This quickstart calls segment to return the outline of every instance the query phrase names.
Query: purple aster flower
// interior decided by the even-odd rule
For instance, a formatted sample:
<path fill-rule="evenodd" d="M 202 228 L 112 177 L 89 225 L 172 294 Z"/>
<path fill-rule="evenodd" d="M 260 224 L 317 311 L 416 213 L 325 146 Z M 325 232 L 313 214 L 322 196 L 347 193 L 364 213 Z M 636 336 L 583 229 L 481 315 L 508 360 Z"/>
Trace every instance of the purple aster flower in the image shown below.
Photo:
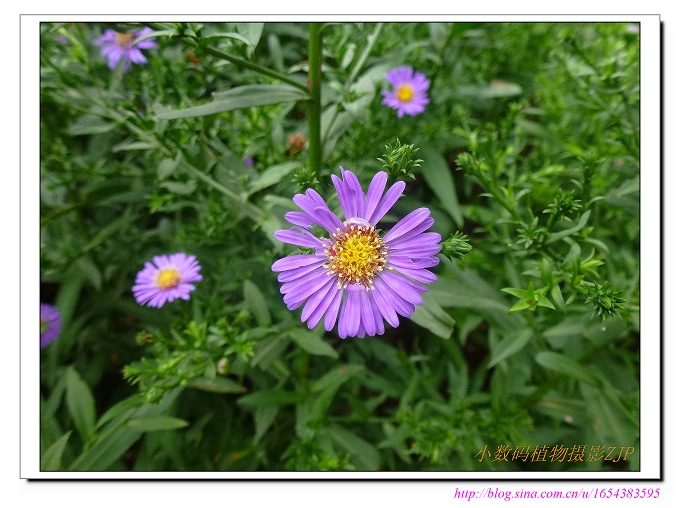
<path fill-rule="evenodd" d="M 375 175 L 365 195 L 356 175 L 341 168 L 342 179 L 332 175 L 345 221 L 341 221 L 316 191 L 308 189 L 305 194 L 298 194 L 292 199 L 302 210 L 287 213 L 285 218 L 296 227 L 275 232 L 274 236 L 280 241 L 313 250 L 313 253 L 292 255 L 276 261 L 272 267 L 282 285 L 280 290 L 289 309 L 293 310 L 303 305 L 301 320 L 310 328 L 315 327 L 323 316 L 325 329 L 330 332 L 338 320 L 338 333 L 341 338 L 381 335 L 385 329 L 383 320 L 397 328 L 399 321 L 398 314 L 408 318 L 423 301 L 420 294 L 428 290 L 422 283 L 432 283 L 437 277 L 427 269 L 438 264 L 441 236 L 434 232 L 425 232 L 434 222 L 427 207 L 416 209 L 398 222 L 382 238 L 376 226 L 402 194 L 406 183 L 400 181 L 394 184 L 384 193 L 388 174 L 382 171 Z M 330 238 L 316 237 L 310 230 L 316 224 L 327 230 Z"/>
<path fill-rule="evenodd" d="M 386 90 L 382 91 L 383 99 L 381 103 L 397 110 L 397 115 L 400 119 L 405 114 L 412 116 L 422 113 L 429 102 L 427 91 L 430 84 L 425 75 L 419 72 L 414 72 L 412 67 L 402 66 L 391 70 L 386 74 L 385 79 L 395 88 L 390 91 Z"/>
<path fill-rule="evenodd" d="M 177 298 L 189 300 L 189 293 L 196 288 L 191 282 L 201 281 L 202 277 L 199 273 L 201 268 L 194 256 L 187 256 L 184 252 L 168 255 L 153 256 L 153 264 L 146 261 L 144 269 L 137 273 L 135 284 L 132 289 L 135 298 L 140 305 L 145 304 L 151 307 L 161 307 L 168 301 L 170 302 Z"/>
<path fill-rule="evenodd" d="M 58 337 L 61 327 L 61 315 L 57 308 L 49 304 L 41 303 L 40 306 L 40 345 L 41 349 L 44 348 Z"/>
<path fill-rule="evenodd" d="M 110 29 L 106 29 L 101 37 L 96 40 L 95 44 L 102 47 L 100 54 L 103 57 L 107 58 L 109 68 L 114 69 L 119 63 L 121 59 L 124 61 L 124 71 L 129 72 L 132 63 L 141 64 L 145 64 L 147 60 L 140 50 L 145 49 L 151 49 L 156 48 L 155 38 L 146 39 L 138 43 L 136 41 L 140 38 L 152 32 L 151 28 L 145 27 L 141 31 L 134 33 L 120 33 Z"/>

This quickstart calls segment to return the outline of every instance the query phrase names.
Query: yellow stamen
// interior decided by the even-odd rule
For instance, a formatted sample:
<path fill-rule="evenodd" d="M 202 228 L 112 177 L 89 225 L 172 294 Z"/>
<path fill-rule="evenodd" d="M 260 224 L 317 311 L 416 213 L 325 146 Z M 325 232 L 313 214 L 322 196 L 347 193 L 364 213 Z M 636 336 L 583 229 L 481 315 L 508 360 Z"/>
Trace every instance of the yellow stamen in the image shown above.
<path fill-rule="evenodd" d="M 402 84 L 397 87 L 396 94 L 397 97 L 400 102 L 410 102 L 414 96 L 414 92 L 413 87 L 409 84 Z"/>
<path fill-rule="evenodd" d="M 159 271 L 156 277 L 156 286 L 160 289 L 165 290 L 174 288 L 178 286 L 180 282 L 180 275 L 179 271 L 175 268 L 166 268 Z"/>
<path fill-rule="evenodd" d="M 123 48 L 129 49 L 131 45 L 132 40 L 135 34 L 127 33 L 116 33 L 115 40 L 116 44 Z"/>
<path fill-rule="evenodd" d="M 334 242 L 325 248 L 325 253 L 328 258 L 328 262 L 325 266 L 328 270 L 328 275 L 338 275 L 338 287 L 343 288 L 353 284 L 361 284 L 367 289 L 373 289 L 373 280 L 385 267 L 387 259 L 387 248 L 373 226 L 352 224 L 347 225 L 345 232 L 338 229 L 333 235 Z"/>

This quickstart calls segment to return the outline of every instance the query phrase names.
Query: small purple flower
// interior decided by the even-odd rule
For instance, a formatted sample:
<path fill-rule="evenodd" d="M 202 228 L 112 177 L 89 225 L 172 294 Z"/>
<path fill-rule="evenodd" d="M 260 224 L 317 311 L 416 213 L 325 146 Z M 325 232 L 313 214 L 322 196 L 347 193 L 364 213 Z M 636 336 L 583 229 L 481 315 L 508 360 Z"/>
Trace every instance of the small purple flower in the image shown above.
<path fill-rule="evenodd" d="M 194 256 L 188 256 L 184 253 L 177 253 L 169 255 L 153 256 L 153 264 L 146 261 L 144 269 L 137 273 L 135 284 L 132 288 L 135 299 L 140 305 L 145 304 L 150 307 L 162 308 L 166 301 L 170 302 L 177 298 L 189 300 L 189 293 L 196 288 L 191 282 L 201 281 L 202 277 L 199 273 L 201 268 Z"/>
<path fill-rule="evenodd" d="M 151 28 L 145 27 L 141 31 L 134 33 L 120 33 L 110 29 L 106 29 L 101 37 L 96 40 L 95 44 L 102 47 L 100 55 L 108 59 L 108 67 L 114 70 L 122 58 L 124 62 L 124 71 L 127 72 L 131 69 L 131 63 L 141 64 L 145 64 L 147 60 L 140 50 L 145 49 L 151 49 L 156 48 L 155 38 L 149 38 L 137 43 L 138 39 L 152 32 Z"/>
<path fill-rule="evenodd" d="M 381 103 L 397 110 L 397 115 L 400 119 L 405 114 L 412 116 L 422 113 L 429 102 L 427 91 L 430 84 L 425 75 L 419 72 L 414 72 L 412 67 L 402 66 L 391 70 L 386 74 L 385 79 L 395 88 L 390 91 L 386 90 L 382 91 L 383 99 Z"/>
<path fill-rule="evenodd" d="M 41 303 L 40 306 L 40 345 L 41 349 L 44 348 L 58 337 L 61 327 L 61 315 L 57 308 L 49 304 Z"/>
<path fill-rule="evenodd" d="M 249 156 L 248 156 L 244 158 L 244 162 L 247 166 L 252 167 L 254 163 L 254 161 L 253 157 Z"/>
<path fill-rule="evenodd" d="M 275 262 L 272 266 L 282 284 L 280 290 L 289 309 L 293 310 L 304 304 L 301 319 L 310 329 L 316 326 L 323 316 L 325 329 L 330 332 L 338 320 L 338 333 L 341 338 L 382 335 L 385 330 L 383 319 L 396 328 L 399 323 L 398 314 L 408 318 L 422 302 L 420 294 L 428 290 L 422 283 L 434 282 L 438 278 L 427 269 L 438 264 L 441 236 L 434 232 L 424 232 L 434 224 L 428 208 L 419 208 L 408 214 L 381 237 L 376 226 L 400 197 L 405 187 L 404 181 L 396 182 L 384 193 L 388 175 L 384 172 L 377 173 L 373 178 L 365 195 L 356 175 L 340 167 L 342 179 L 332 175 L 345 221 L 341 221 L 316 191 L 308 189 L 305 194 L 297 194 L 292 200 L 303 210 L 286 213 L 286 220 L 296 226 L 289 229 L 276 231 L 274 235 L 280 241 L 313 250 L 314 253 L 290 255 Z M 325 228 L 331 238 L 317 238 L 310 230 L 315 224 Z"/>

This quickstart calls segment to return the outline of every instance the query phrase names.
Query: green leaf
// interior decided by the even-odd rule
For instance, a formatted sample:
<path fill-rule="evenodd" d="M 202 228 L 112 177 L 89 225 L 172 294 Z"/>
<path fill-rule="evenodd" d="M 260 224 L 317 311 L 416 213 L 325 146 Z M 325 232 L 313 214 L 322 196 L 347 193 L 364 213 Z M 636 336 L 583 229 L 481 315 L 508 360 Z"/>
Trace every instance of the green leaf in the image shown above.
<path fill-rule="evenodd" d="M 94 399 L 88 385 L 81 378 L 74 367 L 69 367 L 66 372 L 66 403 L 70 414 L 79 433 L 85 442 L 88 443 L 92 440 L 95 430 L 95 408 Z"/>
<path fill-rule="evenodd" d="M 159 431 L 172 430 L 185 427 L 190 424 L 186 421 L 179 418 L 167 415 L 148 415 L 135 418 L 131 418 L 126 425 L 135 431 L 144 432 Z"/>
<path fill-rule="evenodd" d="M 420 147 L 418 157 L 424 161 L 421 165 L 421 172 L 427 184 L 437 197 L 442 208 L 448 212 L 455 222 L 458 227 L 462 227 L 464 221 L 462 211 L 458 201 L 454 181 L 452 175 L 451 170 L 443 157 L 437 150 L 430 146 L 425 145 Z"/>
<path fill-rule="evenodd" d="M 244 36 L 251 50 L 254 50 L 258 44 L 264 29 L 264 23 L 256 23 L 250 22 L 248 23 L 237 23 L 236 26 L 237 31 Z"/>
<path fill-rule="evenodd" d="M 413 322 L 430 331 L 435 335 L 444 339 L 449 339 L 453 332 L 455 321 L 428 292 L 423 295 L 423 304 L 417 307 L 414 313 L 410 318 Z"/>
<path fill-rule="evenodd" d="M 112 122 L 106 121 L 99 116 L 91 115 L 83 115 L 77 119 L 74 123 L 70 125 L 67 131 L 70 136 L 99 134 L 108 132 L 116 128 L 117 124 Z"/>
<path fill-rule="evenodd" d="M 351 454 L 351 458 L 355 463 L 359 470 L 368 471 L 375 471 L 379 469 L 381 460 L 380 453 L 377 448 L 367 441 L 339 426 L 334 425 L 328 428 L 328 433 L 334 441 Z"/>
<path fill-rule="evenodd" d="M 166 181 L 161 183 L 160 186 L 175 194 L 182 195 L 188 195 L 193 193 L 196 189 L 196 183 L 192 180 L 193 181 L 184 182 Z"/>
<path fill-rule="evenodd" d="M 247 306 L 252 311 L 256 321 L 259 326 L 266 327 L 271 324 L 271 316 L 265 299 L 259 288 L 251 280 L 246 279 L 244 283 L 244 295 Z"/>
<path fill-rule="evenodd" d="M 561 290 L 558 284 L 554 284 L 550 291 L 551 296 L 555 304 L 559 310 L 564 312 L 566 306 L 562 294 Z"/>
<path fill-rule="evenodd" d="M 251 195 L 270 186 L 277 184 L 297 168 L 301 165 L 296 162 L 287 162 L 279 164 L 270 167 L 257 176 L 258 177 L 249 184 L 247 194 Z"/>
<path fill-rule="evenodd" d="M 138 409 L 142 404 L 142 398 L 138 393 L 122 400 L 111 407 L 101 416 L 97 422 L 97 428 L 99 429 L 106 423 L 128 412 L 132 409 Z"/>
<path fill-rule="evenodd" d="M 274 421 L 279 410 L 279 407 L 259 407 L 255 409 L 254 416 L 256 430 L 255 435 L 253 440 L 254 444 L 257 444 L 271 426 Z"/>
<path fill-rule="evenodd" d="M 264 389 L 242 397 L 237 402 L 237 404 L 256 408 L 259 407 L 276 407 L 286 405 L 290 405 L 298 403 L 302 398 L 302 396 L 296 393 L 288 392 L 278 388 L 271 389 Z"/>
<path fill-rule="evenodd" d="M 110 422 L 97 437 L 96 441 L 78 457 L 68 469 L 72 471 L 103 471 L 107 469 L 129 449 L 143 433 L 124 424 L 128 421 L 127 413 L 124 413 Z M 149 415 L 158 415 L 166 412 L 184 388 L 178 387 L 164 395 L 160 402 L 156 404 L 144 404 L 131 414 L 133 418 L 139 418 Z"/>
<path fill-rule="evenodd" d="M 335 359 L 339 358 L 339 356 L 335 349 L 327 342 L 317 335 L 310 331 L 299 328 L 293 328 L 288 333 L 290 338 L 303 349 L 313 355 L 319 355 L 328 356 Z"/>
<path fill-rule="evenodd" d="M 548 239 L 546 243 L 550 244 L 569 236 L 579 231 L 585 227 L 587 223 L 590 216 L 591 211 L 587 210 L 581 217 L 577 225 L 571 228 L 560 231 L 552 234 Z"/>
<path fill-rule="evenodd" d="M 198 389 L 209 392 L 218 393 L 242 393 L 246 391 L 246 388 L 240 384 L 228 378 L 218 377 L 211 379 L 201 377 L 192 380 L 188 385 L 189 387 Z"/>
<path fill-rule="evenodd" d="M 213 102 L 180 110 L 169 111 L 162 111 L 158 113 L 158 119 L 176 119 L 197 117 L 215 114 L 245 108 L 288 102 L 295 102 L 308 100 L 309 96 L 297 88 L 282 84 L 260 84 L 256 85 L 244 85 L 225 92 L 215 92 Z"/>
<path fill-rule="evenodd" d="M 527 328 L 524 328 L 510 334 L 507 334 L 505 338 L 491 347 L 491 356 L 487 368 L 491 368 L 498 363 L 523 349 L 532 337 L 533 333 L 531 329 Z"/>
<path fill-rule="evenodd" d="M 57 471 L 61 469 L 61 459 L 68 440 L 72 432 L 73 431 L 69 431 L 55 442 L 46 450 L 41 458 L 40 467 L 40 471 Z"/>
<path fill-rule="evenodd" d="M 168 158 L 163 159 L 159 165 L 157 169 L 157 174 L 159 179 L 163 180 L 174 173 L 179 165 L 182 157 L 181 150 L 174 159 Z"/>
<path fill-rule="evenodd" d="M 345 365 L 341 365 L 328 372 L 312 383 L 310 388 L 314 392 L 324 391 L 330 389 L 335 389 L 359 373 L 365 371 L 366 367 L 361 364 L 347 364 Z"/>
<path fill-rule="evenodd" d="M 601 385 L 601 381 L 589 370 L 575 361 L 575 360 L 563 354 L 552 352 L 541 352 L 536 355 L 536 362 L 546 368 L 552 370 L 556 371 L 597 387 Z"/>

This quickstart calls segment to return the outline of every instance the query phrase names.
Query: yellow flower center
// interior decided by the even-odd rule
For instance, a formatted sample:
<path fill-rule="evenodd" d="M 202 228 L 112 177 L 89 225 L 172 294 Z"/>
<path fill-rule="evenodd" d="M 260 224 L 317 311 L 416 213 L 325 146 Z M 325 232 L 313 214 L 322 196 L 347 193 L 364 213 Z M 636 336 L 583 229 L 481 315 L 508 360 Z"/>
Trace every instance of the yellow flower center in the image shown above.
<path fill-rule="evenodd" d="M 115 37 L 115 41 L 117 45 L 124 48 L 129 49 L 131 45 L 132 40 L 135 34 L 127 33 L 116 33 Z"/>
<path fill-rule="evenodd" d="M 328 258 L 328 263 L 323 267 L 328 268 L 328 275 L 338 275 L 338 288 L 344 288 L 352 284 L 361 284 L 367 289 L 373 289 L 373 279 L 384 269 L 387 259 L 387 248 L 373 226 L 351 223 L 347 220 L 345 232 L 338 228 L 333 235 L 333 243 L 325 248 L 325 253 Z"/>
<path fill-rule="evenodd" d="M 409 84 L 402 84 L 397 87 L 396 94 L 397 98 L 402 102 L 410 102 L 414 96 L 414 92 L 413 87 Z"/>
<path fill-rule="evenodd" d="M 174 288 L 178 286 L 180 282 L 180 276 L 179 271 L 175 268 L 166 268 L 159 271 L 156 278 L 156 286 L 160 289 L 165 290 Z"/>
<path fill-rule="evenodd" d="M 49 328 L 48 322 L 41 318 L 40 319 L 40 331 L 41 335 L 45 333 Z"/>

